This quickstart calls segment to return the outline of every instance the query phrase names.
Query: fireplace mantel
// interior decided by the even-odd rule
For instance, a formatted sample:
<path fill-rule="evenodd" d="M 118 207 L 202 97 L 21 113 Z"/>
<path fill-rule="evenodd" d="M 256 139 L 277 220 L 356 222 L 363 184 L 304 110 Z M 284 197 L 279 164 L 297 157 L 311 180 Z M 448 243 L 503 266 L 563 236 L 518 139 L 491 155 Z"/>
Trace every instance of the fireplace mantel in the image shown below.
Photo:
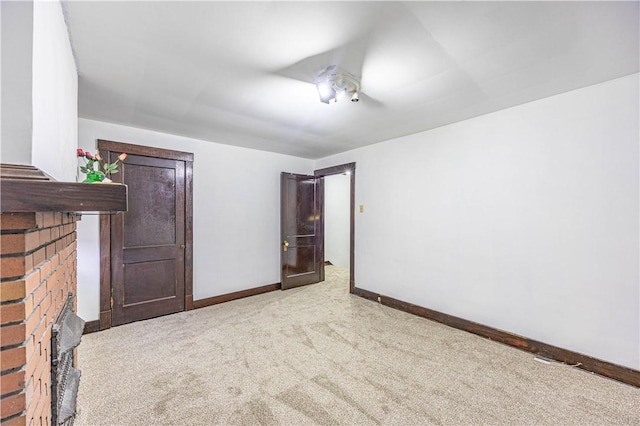
<path fill-rule="evenodd" d="M 58 182 L 35 167 L 27 165 L 0 164 L 0 212 L 89 212 L 112 213 L 127 211 L 127 186 L 120 184 L 90 184 L 66 182 Z"/>

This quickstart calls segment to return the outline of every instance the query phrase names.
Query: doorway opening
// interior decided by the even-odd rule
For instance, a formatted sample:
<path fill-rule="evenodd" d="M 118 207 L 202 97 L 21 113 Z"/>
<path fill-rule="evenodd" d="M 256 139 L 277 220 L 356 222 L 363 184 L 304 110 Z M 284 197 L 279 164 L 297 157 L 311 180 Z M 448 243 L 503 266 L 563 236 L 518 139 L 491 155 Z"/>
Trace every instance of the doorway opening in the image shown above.
<path fill-rule="evenodd" d="M 349 267 L 349 292 L 353 294 L 355 285 L 355 267 L 354 263 L 355 241 L 354 235 L 355 213 L 355 174 L 356 170 L 355 163 L 348 163 L 314 171 L 314 176 L 321 179 L 323 183 L 324 193 L 321 198 L 322 200 L 321 229 L 323 229 L 323 242 L 322 249 L 323 271 L 322 275 L 324 279 L 324 266 L 327 261 L 341 267 Z"/>

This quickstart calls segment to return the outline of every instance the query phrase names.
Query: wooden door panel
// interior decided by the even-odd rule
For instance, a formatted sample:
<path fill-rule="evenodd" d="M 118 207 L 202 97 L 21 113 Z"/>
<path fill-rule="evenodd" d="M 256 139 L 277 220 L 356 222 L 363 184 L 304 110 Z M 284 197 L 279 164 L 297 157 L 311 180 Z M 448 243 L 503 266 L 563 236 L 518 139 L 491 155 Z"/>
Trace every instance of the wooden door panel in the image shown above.
<path fill-rule="evenodd" d="M 319 192 L 318 180 L 312 176 L 282 173 L 281 178 L 281 235 L 282 239 L 281 258 L 281 284 L 283 289 L 319 282 L 321 278 L 321 230 L 319 226 L 320 213 Z"/>
<path fill-rule="evenodd" d="M 127 307 L 135 304 L 152 302 L 158 300 L 177 297 L 175 282 L 176 270 L 174 261 L 171 259 L 161 261 L 136 263 L 127 265 L 124 272 L 124 294 L 123 307 Z M 151 275 L 154 279 L 148 279 Z"/>
<path fill-rule="evenodd" d="M 135 155 L 129 155 L 120 169 L 119 180 L 129 186 L 129 210 L 125 213 L 112 218 L 112 270 L 114 304 L 112 322 L 116 325 L 176 312 L 184 310 L 185 305 L 184 270 L 185 227 L 185 166 L 183 161 Z"/>
<path fill-rule="evenodd" d="M 171 160 L 157 161 L 157 165 L 150 165 L 148 159 L 133 164 L 134 158 L 128 164 L 125 178 L 130 193 L 135 195 L 129 199 L 128 216 L 131 220 L 125 220 L 124 237 L 125 235 L 124 247 L 126 248 L 175 244 L 176 240 L 177 198 L 176 190 L 177 172 L 176 161 Z M 163 201 L 161 207 L 157 203 L 158 199 Z"/>
<path fill-rule="evenodd" d="M 288 179 L 288 190 L 291 201 L 295 201 L 295 209 L 291 224 L 294 227 L 289 227 L 288 234 L 300 237 L 308 235 L 313 236 L 316 232 L 316 202 L 315 179 L 310 181 L 303 180 L 299 181 Z"/>
<path fill-rule="evenodd" d="M 289 248 L 287 268 L 289 277 L 290 276 L 301 274 L 312 273 L 316 271 L 316 247 L 312 245 L 308 246 L 299 245 L 298 247 Z"/>

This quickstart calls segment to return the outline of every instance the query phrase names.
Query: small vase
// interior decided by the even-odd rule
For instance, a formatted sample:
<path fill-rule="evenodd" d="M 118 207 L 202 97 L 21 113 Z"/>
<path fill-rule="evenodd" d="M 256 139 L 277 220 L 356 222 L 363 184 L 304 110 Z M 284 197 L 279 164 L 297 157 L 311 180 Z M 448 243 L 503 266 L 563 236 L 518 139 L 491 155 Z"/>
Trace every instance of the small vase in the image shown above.
<path fill-rule="evenodd" d="M 85 183 L 94 183 L 103 181 L 105 179 L 105 175 L 103 172 L 97 171 L 92 171 L 88 173 L 86 179 L 82 182 Z"/>

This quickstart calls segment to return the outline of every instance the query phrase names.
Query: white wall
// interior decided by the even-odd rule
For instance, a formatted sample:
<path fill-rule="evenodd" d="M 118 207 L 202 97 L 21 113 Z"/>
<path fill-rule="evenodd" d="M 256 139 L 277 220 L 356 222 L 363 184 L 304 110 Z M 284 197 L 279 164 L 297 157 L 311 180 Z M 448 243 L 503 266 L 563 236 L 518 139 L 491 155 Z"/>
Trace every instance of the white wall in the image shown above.
<path fill-rule="evenodd" d="M 331 261 L 336 266 L 349 268 L 349 255 L 350 245 L 349 241 L 350 233 L 350 180 L 351 176 L 347 175 L 338 174 L 324 177 L 325 196 L 324 200 L 325 204 L 324 208 L 325 212 L 324 216 L 325 222 L 325 260 Z"/>
<path fill-rule="evenodd" d="M 280 171 L 309 174 L 314 170 L 312 160 L 235 147 L 85 119 L 79 119 L 79 148 L 96 152 L 96 140 L 101 139 L 176 150 L 194 153 L 194 236 L 193 251 L 194 300 L 280 282 Z M 85 320 L 99 319 L 99 228 L 97 216 L 84 215 L 78 226 L 78 314 Z"/>
<path fill-rule="evenodd" d="M 454 124 L 316 161 L 315 169 L 356 161 L 356 204 L 364 204 L 365 212 L 356 214 L 356 239 L 355 280 L 358 287 L 639 370 L 640 366 L 639 207 L 639 75 L 636 74 Z"/>
<path fill-rule="evenodd" d="M 58 1 L 35 1 L 33 5 L 33 57 L 32 108 L 33 118 L 31 163 L 59 181 L 76 181 L 77 157 L 76 159 L 78 116 L 78 80 L 77 71 L 61 6 Z"/>
<path fill-rule="evenodd" d="M 32 2 L 2 1 L 0 5 L 1 21 L 0 31 L 1 37 L 1 125 L 0 160 L 5 163 L 26 164 L 31 164 L 32 112 L 32 86 L 33 32 L 33 6 Z"/>
<path fill-rule="evenodd" d="M 78 92 L 76 67 L 60 3 L 56 1 L 42 1 L 6 2 L 1 3 L 2 18 L 2 129 L 1 158 L 2 162 L 34 165 L 60 181 L 74 181 L 76 176 L 77 118 L 77 106 Z"/>

